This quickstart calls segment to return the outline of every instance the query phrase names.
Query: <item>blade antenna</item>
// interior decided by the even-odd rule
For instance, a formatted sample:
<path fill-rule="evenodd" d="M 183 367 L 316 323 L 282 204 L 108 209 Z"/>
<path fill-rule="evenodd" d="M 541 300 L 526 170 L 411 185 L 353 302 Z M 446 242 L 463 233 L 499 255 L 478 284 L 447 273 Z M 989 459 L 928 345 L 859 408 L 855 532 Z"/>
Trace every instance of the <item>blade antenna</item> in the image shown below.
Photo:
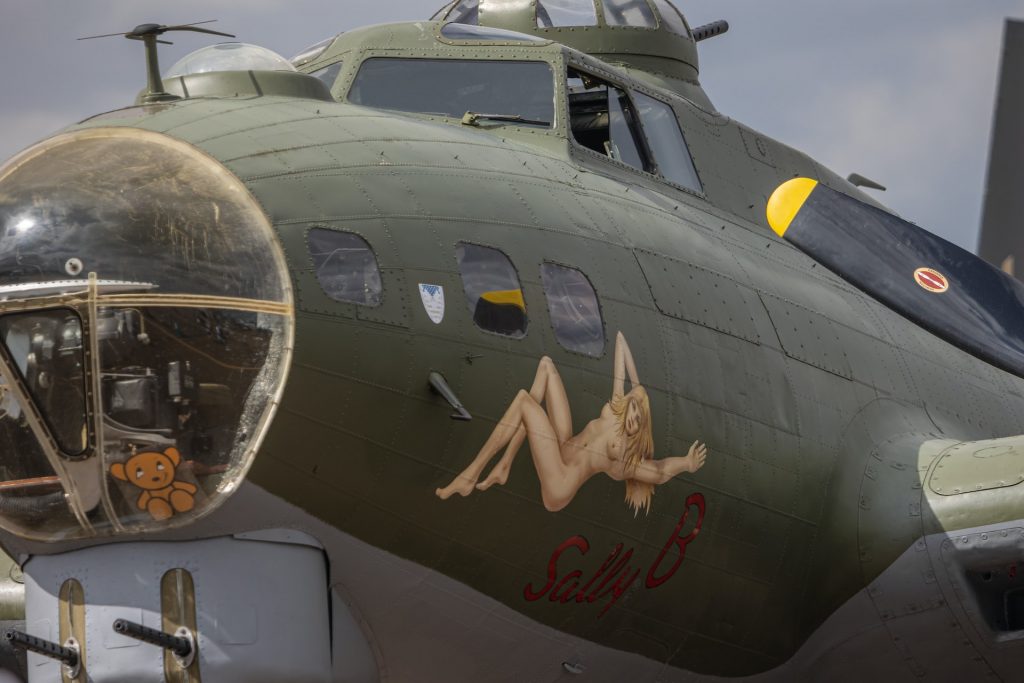
<path fill-rule="evenodd" d="M 152 23 L 139 25 L 127 33 L 120 33 L 104 34 L 79 38 L 81 40 L 119 36 L 134 40 L 139 40 L 143 41 L 146 53 L 147 75 L 147 92 L 142 98 L 143 103 L 150 103 L 180 99 L 178 96 L 166 93 L 160 73 L 156 44 L 173 44 L 169 41 L 161 40 L 158 37 L 169 31 L 187 31 L 234 38 L 234 34 L 198 27 L 203 24 L 213 23 L 217 20 L 206 20 L 189 24 L 173 25 L 161 25 Z"/>

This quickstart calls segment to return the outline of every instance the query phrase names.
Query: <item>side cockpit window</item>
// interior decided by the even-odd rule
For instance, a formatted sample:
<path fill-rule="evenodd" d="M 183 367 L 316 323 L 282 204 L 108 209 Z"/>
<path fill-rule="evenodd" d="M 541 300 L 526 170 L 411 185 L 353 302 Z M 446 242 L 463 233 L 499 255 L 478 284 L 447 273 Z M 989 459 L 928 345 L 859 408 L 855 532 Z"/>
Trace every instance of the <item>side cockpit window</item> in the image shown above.
<path fill-rule="evenodd" d="M 582 71 L 569 68 L 567 85 L 570 125 L 573 140 L 579 145 L 608 158 L 627 165 L 637 170 L 659 176 L 672 183 L 698 193 L 702 192 L 702 186 L 674 110 L 670 105 L 640 92 L 627 90 Z"/>
<path fill-rule="evenodd" d="M 373 251 L 363 238 L 353 233 L 321 228 L 312 228 L 308 234 L 308 247 L 318 281 L 325 293 L 334 300 L 368 306 L 378 306 L 382 299 L 382 284 L 379 268 Z"/>
<path fill-rule="evenodd" d="M 486 331 L 517 338 L 525 335 L 527 327 L 527 313 L 521 286 L 516 270 L 506 255 L 499 250 L 470 243 L 459 243 L 456 250 L 459 269 L 468 306 L 476 325 Z"/>
<path fill-rule="evenodd" d="M 552 324 L 558 343 L 568 350 L 596 357 L 603 355 L 605 343 L 603 320 L 595 291 L 586 276 L 580 270 L 551 263 L 544 263 L 541 267 L 541 275 Z"/>
<path fill-rule="evenodd" d="M 651 172 L 653 168 L 639 132 L 636 114 L 626 91 L 586 73 L 569 70 L 567 85 L 571 133 L 577 143 L 595 152 L 640 170 Z"/>
<path fill-rule="evenodd" d="M 694 164 L 673 109 L 667 104 L 636 91 L 634 97 L 639 115 L 650 149 L 654 150 L 658 173 L 669 181 L 700 193 L 702 188 Z"/>

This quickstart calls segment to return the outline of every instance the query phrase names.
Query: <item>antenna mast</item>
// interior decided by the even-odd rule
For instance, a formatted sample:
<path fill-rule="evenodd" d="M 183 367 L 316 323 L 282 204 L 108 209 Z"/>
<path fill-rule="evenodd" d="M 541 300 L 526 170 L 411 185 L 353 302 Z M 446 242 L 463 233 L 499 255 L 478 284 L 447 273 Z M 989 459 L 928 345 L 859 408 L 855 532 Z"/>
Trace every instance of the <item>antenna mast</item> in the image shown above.
<path fill-rule="evenodd" d="M 138 25 L 133 30 L 126 33 L 114 33 L 78 38 L 82 40 L 116 36 L 123 36 L 129 39 L 143 41 L 145 46 L 147 75 L 147 90 L 141 101 L 146 104 L 181 99 L 177 96 L 167 93 L 164 89 L 158 61 L 157 43 L 171 45 L 170 41 L 161 40 L 157 37 L 169 31 L 190 31 L 234 38 L 236 35 L 198 27 L 202 24 L 212 23 L 217 20 L 208 20 L 190 24 L 169 26 L 151 23 Z"/>

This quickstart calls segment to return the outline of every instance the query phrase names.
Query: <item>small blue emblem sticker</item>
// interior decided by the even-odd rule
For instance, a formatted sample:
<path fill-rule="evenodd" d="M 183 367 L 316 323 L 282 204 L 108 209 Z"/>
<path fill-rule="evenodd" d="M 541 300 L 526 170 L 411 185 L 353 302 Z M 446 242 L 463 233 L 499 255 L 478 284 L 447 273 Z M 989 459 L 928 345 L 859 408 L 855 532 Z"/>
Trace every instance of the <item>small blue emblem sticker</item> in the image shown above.
<path fill-rule="evenodd" d="M 418 286 L 425 311 L 432 322 L 439 325 L 443 320 L 445 309 L 444 291 L 442 285 L 426 284 L 420 283 Z"/>

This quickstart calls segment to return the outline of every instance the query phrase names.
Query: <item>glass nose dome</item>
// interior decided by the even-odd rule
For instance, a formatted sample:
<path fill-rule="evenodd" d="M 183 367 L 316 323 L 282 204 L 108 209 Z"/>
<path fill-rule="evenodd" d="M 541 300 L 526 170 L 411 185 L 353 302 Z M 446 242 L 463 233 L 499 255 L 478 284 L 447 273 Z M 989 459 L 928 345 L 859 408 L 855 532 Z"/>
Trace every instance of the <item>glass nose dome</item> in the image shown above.
<path fill-rule="evenodd" d="M 292 296 L 283 254 L 267 218 L 241 182 L 218 163 L 192 147 L 155 133 L 123 128 L 79 131 L 55 137 L 27 150 L 0 169 L 0 527 L 42 540 L 179 526 L 215 508 L 240 483 L 252 461 L 285 380 L 292 338 Z"/>

